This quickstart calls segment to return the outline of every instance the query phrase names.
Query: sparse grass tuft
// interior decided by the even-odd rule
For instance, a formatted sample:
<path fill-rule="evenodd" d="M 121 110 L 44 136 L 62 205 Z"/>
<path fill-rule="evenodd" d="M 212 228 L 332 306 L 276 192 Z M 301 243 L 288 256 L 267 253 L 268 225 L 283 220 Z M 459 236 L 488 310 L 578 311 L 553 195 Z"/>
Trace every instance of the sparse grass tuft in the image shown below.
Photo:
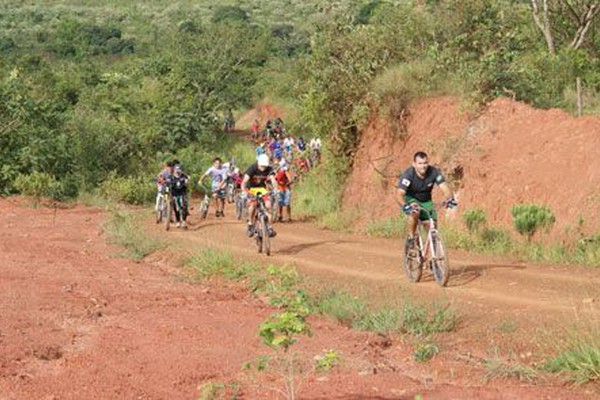
<path fill-rule="evenodd" d="M 546 362 L 543 366 L 544 370 L 554 373 L 564 373 L 572 380 L 578 383 L 583 383 L 591 381 L 600 381 L 600 336 L 597 332 L 587 337 L 578 339 L 568 344 L 564 350 L 556 357 Z"/>
<path fill-rule="evenodd" d="M 401 325 L 399 313 L 396 309 L 385 308 L 384 309 L 376 310 L 372 312 L 367 312 L 364 314 L 357 320 L 353 323 L 352 327 L 356 329 L 381 333 L 385 333 L 399 330 Z"/>
<path fill-rule="evenodd" d="M 395 238 L 402 238 L 406 236 L 407 217 L 402 216 L 395 216 L 384 220 L 370 221 L 366 227 L 366 234 L 372 237 Z"/>
<path fill-rule="evenodd" d="M 434 333 L 445 332 L 449 332 L 454 329 L 457 323 L 457 317 L 450 308 L 435 306 L 433 312 L 422 306 L 407 303 L 404 306 L 402 314 L 402 329 L 406 332 L 413 334 L 417 336 L 426 337 Z"/>
<path fill-rule="evenodd" d="M 134 260 L 140 260 L 151 253 L 160 249 L 164 246 L 160 241 L 145 234 L 143 229 L 140 228 L 141 223 L 133 213 L 127 211 L 113 210 L 111 219 L 107 224 L 105 228 L 109 238 L 109 243 L 125 247 L 127 250 L 126 254 Z"/>
<path fill-rule="evenodd" d="M 415 351 L 414 356 L 415 360 L 419 362 L 424 362 L 428 361 L 432 358 L 439 353 L 439 348 L 435 343 L 426 342 L 418 345 Z"/>
<path fill-rule="evenodd" d="M 185 260 L 184 264 L 192 268 L 197 279 L 206 279 L 215 276 L 222 276 L 230 280 L 239 280 L 246 277 L 256 270 L 256 266 L 249 263 L 238 262 L 229 251 L 217 250 L 211 248 L 207 248 Z"/>
<path fill-rule="evenodd" d="M 317 302 L 317 309 L 323 314 L 329 315 L 333 317 L 345 326 L 352 326 L 354 322 L 362 318 L 366 312 L 366 306 L 362 299 L 359 298 L 346 291 L 336 291 L 332 290 L 321 295 Z"/>
<path fill-rule="evenodd" d="M 322 228 L 334 231 L 349 232 L 352 224 L 356 218 L 356 215 L 349 212 L 336 211 L 325 214 L 319 218 L 318 225 Z"/>
<path fill-rule="evenodd" d="M 520 364 L 507 362 L 502 359 L 499 354 L 498 349 L 495 349 L 493 356 L 485 360 L 486 373 L 484 379 L 486 382 L 494 379 L 500 379 L 515 378 L 521 381 L 531 382 L 537 378 L 538 374 L 534 369 Z"/>

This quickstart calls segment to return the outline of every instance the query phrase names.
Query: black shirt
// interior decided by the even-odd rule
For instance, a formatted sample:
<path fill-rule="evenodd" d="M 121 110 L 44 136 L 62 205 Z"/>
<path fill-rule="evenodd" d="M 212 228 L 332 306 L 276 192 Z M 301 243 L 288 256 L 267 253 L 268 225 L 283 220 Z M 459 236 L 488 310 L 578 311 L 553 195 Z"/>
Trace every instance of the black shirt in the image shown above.
<path fill-rule="evenodd" d="M 438 185 L 445 182 L 445 179 L 438 169 L 429 165 L 424 178 L 419 178 L 413 166 L 411 166 L 398 179 L 397 187 L 404 190 L 407 196 L 411 197 L 421 202 L 431 201 L 431 194 L 434 184 Z"/>
<path fill-rule="evenodd" d="M 179 196 L 187 194 L 187 183 L 188 177 L 184 172 L 178 177 L 172 174 L 170 182 L 171 192 L 172 196 Z"/>
<path fill-rule="evenodd" d="M 263 172 L 258 168 L 258 164 L 254 163 L 246 170 L 245 174 L 249 176 L 250 178 L 247 184 L 247 188 L 266 188 L 267 182 L 271 174 L 272 176 L 274 172 L 272 167 L 268 166 Z"/>

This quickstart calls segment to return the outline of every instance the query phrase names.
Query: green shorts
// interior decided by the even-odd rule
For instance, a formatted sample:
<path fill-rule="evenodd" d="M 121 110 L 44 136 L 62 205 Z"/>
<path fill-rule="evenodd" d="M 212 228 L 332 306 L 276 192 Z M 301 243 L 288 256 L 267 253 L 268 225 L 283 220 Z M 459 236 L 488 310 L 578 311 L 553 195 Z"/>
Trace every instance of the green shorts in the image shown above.
<path fill-rule="evenodd" d="M 437 213 L 434 206 L 433 201 L 422 202 L 415 199 L 409 196 L 405 196 L 405 200 L 407 204 L 417 203 L 422 208 L 419 214 L 419 219 L 422 221 L 426 221 L 429 219 L 429 215 L 431 215 L 432 219 L 437 220 Z"/>

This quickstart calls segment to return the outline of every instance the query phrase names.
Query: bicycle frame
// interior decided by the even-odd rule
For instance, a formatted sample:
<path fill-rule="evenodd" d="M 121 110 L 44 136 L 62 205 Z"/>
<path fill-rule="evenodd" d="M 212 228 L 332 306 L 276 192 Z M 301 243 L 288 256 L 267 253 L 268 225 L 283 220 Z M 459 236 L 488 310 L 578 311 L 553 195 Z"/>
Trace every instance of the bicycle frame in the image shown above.
<path fill-rule="evenodd" d="M 412 248 L 405 247 L 405 269 L 410 281 L 414 282 L 418 282 L 422 276 L 422 271 L 428 263 L 430 268 L 433 273 L 435 281 L 441 286 L 446 286 L 449 276 L 449 269 L 447 257 L 444 250 L 443 241 L 440 234 L 437 229 L 437 225 L 436 221 L 428 210 L 420 208 L 413 207 L 413 212 L 417 214 L 417 225 L 415 235 L 415 241 Z M 428 220 L 422 221 L 419 217 L 420 212 L 424 212 Z M 427 234 L 424 241 L 422 231 L 423 228 L 427 229 Z M 412 250 L 417 250 L 417 254 L 411 253 Z"/>

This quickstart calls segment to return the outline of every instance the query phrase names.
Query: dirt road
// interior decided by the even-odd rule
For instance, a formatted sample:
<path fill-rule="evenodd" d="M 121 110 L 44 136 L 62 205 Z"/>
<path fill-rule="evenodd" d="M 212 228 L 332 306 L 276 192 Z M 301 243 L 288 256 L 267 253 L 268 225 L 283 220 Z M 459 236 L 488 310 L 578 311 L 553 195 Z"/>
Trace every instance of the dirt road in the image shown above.
<path fill-rule="evenodd" d="M 109 216 L 100 209 L 80 207 L 65 210 L 31 209 L 0 198 L 0 399 L 196 399 L 207 384 L 222 385 L 242 399 L 277 399 L 284 383 L 277 373 L 243 369 L 244 365 L 272 352 L 260 341 L 256 328 L 274 311 L 239 285 L 220 281 L 194 285 L 176 278 L 173 272 L 176 268 L 169 253 L 159 252 L 138 263 L 118 256 L 119 248 L 107 245 L 102 225 Z M 398 335 L 384 338 L 375 334 L 350 330 L 324 317 L 310 319 L 315 336 L 298 343 L 298 359 L 307 365 L 325 349 L 335 349 L 343 358 L 343 365 L 324 375 L 305 371 L 299 397 L 303 399 L 412 399 L 419 393 L 427 399 L 475 398 L 480 399 L 594 399 L 598 394 L 593 387 L 575 388 L 562 385 L 558 380 L 523 383 L 513 379 L 488 382 L 481 381 L 485 371 L 470 346 L 478 340 L 466 322 L 440 343 L 441 353 L 428 363 L 420 364 L 413 359 L 414 345 Z M 569 304 L 554 305 L 543 296 L 548 289 L 569 297 L 580 311 L 584 295 L 574 290 L 588 291 L 592 271 L 577 269 L 577 278 L 568 278 L 562 268 L 544 270 L 542 285 L 528 287 L 524 296 L 531 301 L 521 307 L 499 290 L 489 297 L 485 289 L 503 282 L 509 285 L 521 272 L 525 278 L 517 283 L 533 282 L 537 266 L 520 269 L 490 267 L 490 263 L 463 261 L 465 272 L 452 281 L 454 285 L 443 291 L 430 282 L 410 287 L 395 275 L 394 255 L 383 246 L 393 246 L 393 241 L 374 241 L 355 236 L 323 232 L 307 224 L 279 226 L 280 233 L 274 242 L 274 262 L 291 262 L 333 284 L 352 285 L 356 288 L 372 288 L 371 293 L 399 290 L 434 298 L 446 298 L 458 306 L 481 303 L 482 311 L 464 313 L 467 320 L 496 306 L 504 316 L 523 312 L 558 315 L 569 310 Z M 187 231 L 169 232 L 167 238 L 177 240 L 183 250 L 192 252 L 207 244 L 227 247 L 240 256 L 256 257 L 248 239 L 243 236 L 243 225 L 227 218 L 223 221 L 211 218 Z M 155 225 L 149 225 L 149 232 L 163 235 Z M 597 316 L 593 302 L 588 313 Z M 481 333 L 482 323 L 472 324 Z M 541 297 L 531 294 L 536 289 Z"/>

